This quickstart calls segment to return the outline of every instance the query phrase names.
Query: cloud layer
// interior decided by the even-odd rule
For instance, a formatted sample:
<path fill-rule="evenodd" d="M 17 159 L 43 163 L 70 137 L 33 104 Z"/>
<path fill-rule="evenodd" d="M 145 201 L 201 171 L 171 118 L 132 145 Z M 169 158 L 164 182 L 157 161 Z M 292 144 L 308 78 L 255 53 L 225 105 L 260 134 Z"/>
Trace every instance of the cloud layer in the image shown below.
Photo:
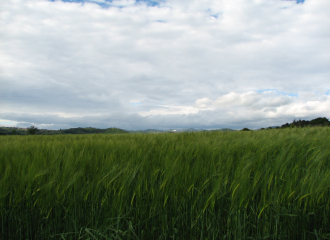
<path fill-rule="evenodd" d="M 184 0 L 150 1 L 117 0 L 112 1 L 74 2 L 35 0 L 11 0 L 1 2 L 0 57 L 0 125 L 34 125 L 49 129 L 90 126 L 103 128 L 118 127 L 129 129 L 160 128 L 177 128 L 262 127 L 281 124 L 294 118 L 330 117 L 329 93 L 330 65 L 330 2 L 326 0 L 308 0 L 298 4 L 294 1 L 267 0 L 226 0 L 188 1 Z"/>

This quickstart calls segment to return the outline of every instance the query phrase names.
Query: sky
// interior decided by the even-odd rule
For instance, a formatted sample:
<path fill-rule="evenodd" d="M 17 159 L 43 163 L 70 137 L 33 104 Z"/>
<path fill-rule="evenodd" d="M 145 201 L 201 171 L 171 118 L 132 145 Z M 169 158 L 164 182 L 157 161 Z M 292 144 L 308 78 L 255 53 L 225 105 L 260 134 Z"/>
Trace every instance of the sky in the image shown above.
<path fill-rule="evenodd" d="M 41 0 L 0 0 L 0 126 L 27 127 L 33 125 L 42 129 L 64 129 L 78 127 L 88 127 L 105 128 L 116 127 L 128 130 L 157 129 L 178 129 L 189 128 L 212 129 L 224 128 L 241 129 L 245 127 L 256 129 L 263 127 L 276 126 L 299 119 L 309 120 L 319 117 L 330 117 L 330 0 L 155 0 L 151 1 L 135 0 L 93 0 L 87 1 L 75 0 L 57 1 Z"/>

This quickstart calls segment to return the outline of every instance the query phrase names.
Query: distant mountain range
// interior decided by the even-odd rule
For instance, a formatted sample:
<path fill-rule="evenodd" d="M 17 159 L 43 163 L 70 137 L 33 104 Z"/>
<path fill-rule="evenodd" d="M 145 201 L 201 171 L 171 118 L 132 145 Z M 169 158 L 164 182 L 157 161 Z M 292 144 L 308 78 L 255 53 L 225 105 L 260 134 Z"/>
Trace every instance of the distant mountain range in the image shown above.
<path fill-rule="evenodd" d="M 153 133 L 170 133 L 189 132 L 212 131 L 236 131 L 231 129 L 227 128 L 211 130 L 199 129 L 190 128 L 186 129 L 182 129 L 162 130 L 152 129 L 132 131 L 127 131 L 122 129 L 116 128 L 111 128 L 103 129 L 88 127 L 84 128 L 75 128 L 55 130 L 40 129 L 39 128 L 35 135 L 48 135 L 71 134 L 121 134 L 128 133 L 132 134 Z M 323 118 L 320 117 L 309 121 L 307 120 L 293 120 L 293 122 L 284 124 L 280 127 L 281 126 L 275 126 L 269 127 L 266 129 L 276 129 L 292 127 L 325 126 L 330 126 L 330 122 L 327 118 L 323 117 Z M 28 128 L 4 127 L 0 127 L 0 135 L 28 135 Z M 245 131 L 250 130 L 247 128 L 242 129 Z M 264 127 L 259 130 L 265 129 Z"/>
<path fill-rule="evenodd" d="M 40 129 L 39 128 L 35 135 L 49 135 L 70 134 L 117 134 L 128 133 L 128 131 L 117 128 L 113 128 L 101 129 L 89 127 L 83 128 L 78 127 L 80 128 L 75 128 L 55 130 Z M 3 127 L 0 127 L 0 135 L 27 135 L 27 128 L 4 127 Z"/>
<path fill-rule="evenodd" d="M 129 131 L 129 133 L 163 133 L 173 133 L 188 132 L 192 132 L 209 131 L 236 131 L 228 128 L 225 128 L 213 130 L 197 129 L 191 128 L 187 128 L 189 129 L 177 129 L 165 130 L 149 129 L 145 130 Z"/>

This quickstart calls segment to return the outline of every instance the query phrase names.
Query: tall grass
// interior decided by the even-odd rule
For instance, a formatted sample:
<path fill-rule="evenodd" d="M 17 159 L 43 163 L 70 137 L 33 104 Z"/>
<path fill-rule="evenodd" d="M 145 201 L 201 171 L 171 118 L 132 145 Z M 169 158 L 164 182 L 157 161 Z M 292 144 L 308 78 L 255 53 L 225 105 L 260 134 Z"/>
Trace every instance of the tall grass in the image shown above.
<path fill-rule="evenodd" d="M 330 128 L 312 128 L 300 129 L 296 128 L 265 131 L 235 132 L 206 132 L 173 134 L 99 135 L 19 136 L 0 136 L 0 181 L 1 239 L 330 239 Z"/>

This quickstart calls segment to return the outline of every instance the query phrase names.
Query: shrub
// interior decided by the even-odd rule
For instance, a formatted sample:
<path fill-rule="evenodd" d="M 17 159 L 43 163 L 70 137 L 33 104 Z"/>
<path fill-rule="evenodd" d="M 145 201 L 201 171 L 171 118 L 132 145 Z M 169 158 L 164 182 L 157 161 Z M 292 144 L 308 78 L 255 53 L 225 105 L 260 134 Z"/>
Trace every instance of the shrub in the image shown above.
<path fill-rule="evenodd" d="M 39 129 L 34 126 L 30 126 L 32 127 L 27 128 L 27 133 L 33 135 L 35 135 L 38 130 L 39 132 Z"/>

